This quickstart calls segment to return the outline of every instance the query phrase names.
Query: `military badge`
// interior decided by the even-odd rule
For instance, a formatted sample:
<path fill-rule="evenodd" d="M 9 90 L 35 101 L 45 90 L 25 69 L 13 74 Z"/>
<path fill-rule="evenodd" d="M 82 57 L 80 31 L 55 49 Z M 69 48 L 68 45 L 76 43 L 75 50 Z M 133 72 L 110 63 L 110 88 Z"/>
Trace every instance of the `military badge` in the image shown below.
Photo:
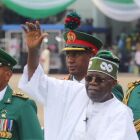
<path fill-rule="evenodd" d="M 70 31 L 67 35 L 67 37 L 68 41 L 73 42 L 76 40 L 76 34 L 74 32 Z"/>
<path fill-rule="evenodd" d="M 7 110 L 2 110 L 1 112 L 1 116 L 2 118 L 6 118 Z"/>
<path fill-rule="evenodd" d="M 0 119 L 0 140 L 1 138 L 6 139 L 10 139 L 12 136 L 12 132 L 11 134 L 13 124 L 13 120 L 7 119 Z"/>
<path fill-rule="evenodd" d="M 25 95 L 25 94 L 18 91 L 13 91 L 12 97 L 13 96 L 14 96 L 25 99 L 28 99 L 29 97 Z"/>

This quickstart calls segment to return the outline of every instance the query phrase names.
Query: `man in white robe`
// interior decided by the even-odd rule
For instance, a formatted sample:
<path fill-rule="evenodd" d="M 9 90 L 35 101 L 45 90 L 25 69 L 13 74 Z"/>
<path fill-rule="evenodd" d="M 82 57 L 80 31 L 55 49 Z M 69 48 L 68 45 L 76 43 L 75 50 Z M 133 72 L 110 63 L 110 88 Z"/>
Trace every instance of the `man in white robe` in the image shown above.
<path fill-rule="evenodd" d="M 47 35 L 41 33 L 39 24 L 37 21 L 35 24 L 26 22 L 27 29 L 25 26 L 24 29 L 27 38 L 28 54 L 28 65 L 25 67 L 23 75 L 21 81 L 20 79 L 19 87 L 26 92 L 35 99 L 44 105 L 45 117 L 44 115 L 45 136 L 45 140 L 138 140 L 137 134 L 135 129 L 133 125 L 133 116 L 131 111 L 128 107 L 123 104 L 112 95 L 111 91 L 113 87 L 117 82 L 118 65 L 113 63 L 117 62 L 115 58 L 111 55 L 108 57 L 112 60 L 106 60 L 106 58 L 102 58 L 100 62 L 100 55 L 90 60 L 88 72 L 86 78 L 86 89 L 84 84 L 82 84 L 72 81 L 64 80 L 60 80 L 53 78 L 48 77 L 44 72 L 42 68 L 39 64 L 39 47 L 43 39 Z M 106 51 L 102 56 L 106 55 Z"/>

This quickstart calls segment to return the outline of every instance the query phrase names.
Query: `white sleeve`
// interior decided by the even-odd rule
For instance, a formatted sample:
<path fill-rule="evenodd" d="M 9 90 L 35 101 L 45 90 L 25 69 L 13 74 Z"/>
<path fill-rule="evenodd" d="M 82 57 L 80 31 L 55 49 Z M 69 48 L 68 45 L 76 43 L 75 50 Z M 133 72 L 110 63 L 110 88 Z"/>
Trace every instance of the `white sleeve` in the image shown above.
<path fill-rule="evenodd" d="M 22 77 L 21 78 L 19 82 L 19 88 L 26 92 L 26 93 L 34 99 L 40 102 L 41 103 L 45 104 L 48 98 L 50 99 L 50 98 L 54 99 L 54 95 L 56 100 L 57 96 L 60 98 L 62 95 L 62 100 L 64 99 L 68 90 L 73 84 L 70 84 L 70 81 L 63 80 L 59 80 L 55 78 L 48 77 L 44 72 L 41 65 L 39 65 L 33 75 L 29 82 L 28 79 L 28 75 L 27 66 L 25 66 Z"/>
<path fill-rule="evenodd" d="M 104 135 L 103 133 L 104 138 L 102 140 L 127 140 L 125 139 L 130 140 L 138 140 L 138 138 L 135 128 L 133 124 L 133 116 L 129 109 L 127 111 L 127 109 L 123 111 L 118 113 L 118 114 L 115 115 L 113 121 L 110 122 L 110 124 L 107 129 L 106 128 Z"/>

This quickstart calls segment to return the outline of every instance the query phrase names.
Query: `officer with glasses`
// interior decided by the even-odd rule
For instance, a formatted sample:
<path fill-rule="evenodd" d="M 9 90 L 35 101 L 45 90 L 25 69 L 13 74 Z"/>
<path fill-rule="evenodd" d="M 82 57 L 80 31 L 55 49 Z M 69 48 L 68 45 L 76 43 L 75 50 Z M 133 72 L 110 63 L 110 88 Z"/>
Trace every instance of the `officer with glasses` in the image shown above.
<path fill-rule="evenodd" d="M 86 77 L 86 89 L 84 84 L 83 84 L 68 80 L 59 80 L 55 78 L 48 77 L 44 72 L 42 68 L 38 62 L 30 61 L 33 60 L 37 60 L 38 58 L 37 48 L 31 48 L 30 49 L 28 45 L 29 50 L 28 65 L 24 68 L 24 72 L 20 81 L 19 87 L 26 92 L 35 99 L 44 105 L 44 111 L 45 115 L 44 118 L 45 140 L 127 140 L 138 140 L 137 134 L 133 124 L 133 116 L 131 110 L 125 105 L 118 100 L 112 93 L 112 89 L 117 82 L 117 78 L 118 68 L 119 59 L 115 56 L 109 51 L 100 51 L 96 56 L 91 58 L 89 64 L 88 71 Z"/>

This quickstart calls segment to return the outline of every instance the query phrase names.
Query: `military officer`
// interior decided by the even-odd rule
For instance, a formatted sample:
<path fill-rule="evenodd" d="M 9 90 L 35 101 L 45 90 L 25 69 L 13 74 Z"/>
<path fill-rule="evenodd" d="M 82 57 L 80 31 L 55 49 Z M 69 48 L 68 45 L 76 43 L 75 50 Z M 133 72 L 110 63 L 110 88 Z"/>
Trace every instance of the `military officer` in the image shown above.
<path fill-rule="evenodd" d="M 134 82 L 132 82 L 128 84 L 128 87 L 126 95 L 124 99 L 123 98 L 123 102 L 131 108 L 134 116 L 134 123 L 139 139 L 140 140 L 140 80 Z"/>
<path fill-rule="evenodd" d="M 9 81 L 12 75 L 13 66 L 17 63 L 15 59 L 11 57 L 11 56 L 1 49 L 0 50 L 0 140 L 43 140 L 43 135 L 39 121 L 37 117 L 37 107 L 34 101 L 29 99 L 28 97 L 23 94 L 12 90 L 8 84 Z"/>
<path fill-rule="evenodd" d="M 96 55 L 96 53 L 100 50 L 103 45 L 103 43 L 97 38 L 92 35 L 82 32 L 81 32 L 76 29 L 79 25 L 77 25 L 77 23 L 80 24 L 80 17 L 77 13 L 73 12 L 69 14 L 68 14 L 65 20 L 65 25 L 66 29 L 68 29 L 64 34 L 65 46 L 63 50 L 66 54 L 66 62 L 69 73 L 70 73 L 68 77 L 67 77 L 64 79 L 76 81 L 81 83 L 85 83 L 85 75 L 86 77 L 89 61 L 90 58 Z M 123 97 L 123 90 L 121 85 L 119 84 L 117 84 L 112 90 L 113 94 L 120 100 L 122 101 Z"/>

